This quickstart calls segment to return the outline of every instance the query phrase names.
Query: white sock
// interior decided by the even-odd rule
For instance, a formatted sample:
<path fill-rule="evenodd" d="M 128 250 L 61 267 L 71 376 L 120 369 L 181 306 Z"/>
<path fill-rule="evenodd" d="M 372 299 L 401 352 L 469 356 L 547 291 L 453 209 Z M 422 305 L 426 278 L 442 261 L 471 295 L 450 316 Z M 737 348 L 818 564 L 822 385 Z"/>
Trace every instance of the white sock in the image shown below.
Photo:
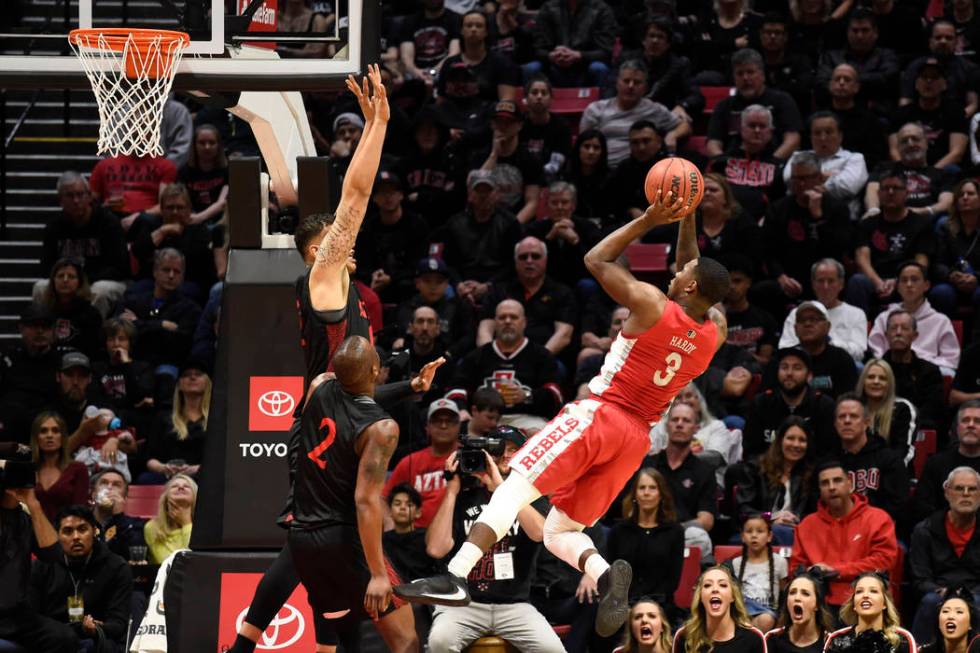
<path fill-rule="evenodd" d="M 610 564 L 599 554 L 597 553 L 592 555 L 586 560 L 584 572 L 594 581 L 598 582 L 599 577 L 607 570 L 610 568 Z"/>
<path fill-rule="evenodd" d="M 477 545 L 470 542 L 464 542 L 459 550 L 448 564 L 448 570 L 451 574 L 465 579 L 476 564 L 482 558 L 484 554 Z"/>

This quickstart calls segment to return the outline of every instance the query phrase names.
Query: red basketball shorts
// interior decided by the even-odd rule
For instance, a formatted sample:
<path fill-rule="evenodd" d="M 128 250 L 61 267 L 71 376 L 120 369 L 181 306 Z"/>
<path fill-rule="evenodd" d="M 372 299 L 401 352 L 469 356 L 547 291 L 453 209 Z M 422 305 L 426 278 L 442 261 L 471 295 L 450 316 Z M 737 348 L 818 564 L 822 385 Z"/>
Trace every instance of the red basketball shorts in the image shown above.
<path fill-rule="evenodd" d="M 637 470 L 650 449 L 649 425 L 620 408 L 596 399 L 587 399 L 570 403 L 515 454 L 510 463 L 511 470 L 526 478 L 542 495 L 551 495 L 551 503 L 575 521 L 587 526 L 595 523 L 608 509 L 614 499 Z"/>

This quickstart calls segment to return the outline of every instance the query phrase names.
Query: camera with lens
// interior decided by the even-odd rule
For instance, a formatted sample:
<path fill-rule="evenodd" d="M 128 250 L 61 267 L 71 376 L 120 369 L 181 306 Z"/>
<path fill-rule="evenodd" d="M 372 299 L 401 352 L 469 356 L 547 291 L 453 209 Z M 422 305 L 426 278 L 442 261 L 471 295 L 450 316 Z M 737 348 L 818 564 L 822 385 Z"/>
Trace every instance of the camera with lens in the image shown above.
<path fill-rule="evenodd" d="M 29 447 L 11 442 L 2 442 L 0 446 L 0 491 L 10 489 L 33 488 L 35 484 L 35 467 L 31 457 L 31 451 Z"/>
<path fill-rule="evenodd" d="M 491 437 L 477 436 L 469 436 L 464 438 L 458 452 L 460 473 L 469 474 L 478 473 L 486 471 L 486 459 L 484 451 L 494 458 L 501 456 L 504 452 L 504 439 Z"/>

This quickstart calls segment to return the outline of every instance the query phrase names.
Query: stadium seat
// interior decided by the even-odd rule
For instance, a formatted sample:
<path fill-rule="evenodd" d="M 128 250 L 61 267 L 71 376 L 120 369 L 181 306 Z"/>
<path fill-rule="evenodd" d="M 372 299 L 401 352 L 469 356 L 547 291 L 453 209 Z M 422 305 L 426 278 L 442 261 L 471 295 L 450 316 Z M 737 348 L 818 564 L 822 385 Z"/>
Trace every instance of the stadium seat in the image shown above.
<path fill-rule="evenodd" d="M 680 580 L 674 594 L 674 604 L 683 610 L 689 609 L 693 598 L 694 586 L 700 573 L 701 551 L 699 547 L 685 547 L 684 558 Z"/>
<path fill-rule="evenodd" d="M 913 467 L 916 479 L 920 478 L 926 461 L 937 449 L 937 432 L 933 429 L 918 429 L 914 442 L 914 450 Z"/>
<path fill-rule="evenodd" d="M 690 136 L 687 141 L 687 148 L 692 151 L 705 156 L 705 149 L 707 141 L 707 136 Z"/>
<path fill-rule="evenodd" d="M 760 372 L 753 374 L 749 385 L 745 393 L 745 401 L 751 401 L 757 393 L 761 386 L 762 382 L 762 376 Z"/>
<path fill-rule="evenodd" d="M 581 114 L 589 104 L 600 99 L 600 89 L 596 87 L 583 87 L 561 88 L 553 87 L 551 112 L 555 114 Z M 524 94 L 524 89 L 520 86 L 516 92 L 515 101 L 523 106 Z"/>
<path fill-rule="evenodd" d="M 942 17 L 944 14 L 944 4 L 943 0 L 930 0 L 926 8 L 925 16 L 927 20 L 931 20 Z"/>
<path fill-rule="evenodd" d="M 668 270 L 667 260 L 671 245 L 659 243 L 648 244 L 636 243 L 628 246 L 624 252 L 633 273 L 662 273 Z"/>
<path fill-rule="evenodd" d="M 507 641 L 501 638 L 493 636 L 482 637 L 463 650 L 467 653 L 517 653 L 517 649 Z"/>
<path fill-rule="evenodd" d="M 951 320 L 952 327 L 957 338 L 959 344 L 962 349 L 963 346 L 963 320 Z"/>
<path fill-rule="evenodd" d="M 571 625 L 552 625 L 554 632 L 558 635 L 560 639 L 564 639 L 571 631 Z"/>
<path fill-rule="evenodd" d="M 901 606 L 902 590 L 902 584 L 904 576 L 904 561 L 905 553 L 901 546 L 899 546 L 894 566 L 889 572 L 889 582 L 893 599 L 896 606 Z"/>
<path fill-rule="evenodd" d="M 129 490 L 125 514 L 130 516 L 148 519 L 155 517 L 158 511 L 159 499 L 162 494 L 164 489 L 164 485 L 130 485 Z"/>
<path fill-rule="evenodd" d="M 701 86 L 700 90 L 705 100 L 704 114 L 709 114 L 713 112 L 715 106 L 722 100 L 731 95 L 733 91 L 733 87 L 725 86 Z"/>
<path fill-rule="evenodd" d="M 714 549 L 715 561 L 720 564 L 737 557 L 742 553 L 742 545 L 717 545 Z"/>

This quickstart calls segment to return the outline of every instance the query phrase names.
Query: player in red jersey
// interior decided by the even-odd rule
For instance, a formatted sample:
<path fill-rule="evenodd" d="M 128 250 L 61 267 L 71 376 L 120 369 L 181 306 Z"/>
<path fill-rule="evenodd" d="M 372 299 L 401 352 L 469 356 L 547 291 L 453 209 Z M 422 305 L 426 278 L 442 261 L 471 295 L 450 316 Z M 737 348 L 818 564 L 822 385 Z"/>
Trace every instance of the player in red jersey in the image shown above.
<path fill-rule="evenodd" d="M 588 268 L 612 299 L 630 309 L 630 315 L 608 354 L 599 375 L 590 382 L 591 398 L 570 403 L 513 456 L 510 477 L 499 487 L 448 566 L 448 575 L 422 579 L 394 588 L 396 594 L 412 602 L 462 606 L 469 602 L 466 578 L 471 569 L 512 525 L 518 511 L 542 495 L 551 495 L 553 506 L 545 522 L 543 541 L 549 551 L 596 581 L 600 596 L 596 627 L 598 634 L 611 637 L 627 618 L 631 568 L 624 560 L 607 564 L 583 530 L 602 515 L 638 468 L 649 449 L 649 423 L 658 421 L 676 394 L 704 371 L 727 335 L 727 322 L 715 305 L 728 293 L 729 274 L 718 261 L 699 257 L 693 213 L 682 219 L 677 242 L 677 270 L 666 295 L 653 285 L 637 280 L 627 269 L 616 262 L 626 248 L 653 227 L 678 220 L 683 205 L 670 194 L 663 200 L 659 193 L 644 215 L 619 228 L 596 245 L 584 258 Z"/>

